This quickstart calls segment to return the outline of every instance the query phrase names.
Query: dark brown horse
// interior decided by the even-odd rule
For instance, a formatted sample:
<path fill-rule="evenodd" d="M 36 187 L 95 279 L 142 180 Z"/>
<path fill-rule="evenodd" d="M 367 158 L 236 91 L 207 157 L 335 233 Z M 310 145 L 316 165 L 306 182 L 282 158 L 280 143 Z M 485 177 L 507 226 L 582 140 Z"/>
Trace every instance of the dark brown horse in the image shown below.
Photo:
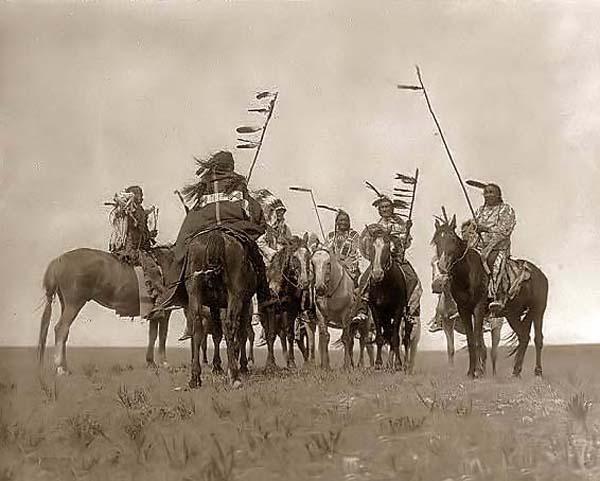
<path fill-rule="evenodd" d="M 212 322 L 221 324 L 226 342 L 228 364 L 227 374 L 234 387 L 241 387 L 240 370 L 247 373 L 247 361 L 244 347 L 247 339 L 247 330 L 250 326 L 251 302 L 257 286 L 257 277 L 254 269 L 249 260 L 245 247 L 234 231 L 217 229 L 207 233 L 202 233 L 191 240 L 188 246 L 185 273 L 185 287 L 188 299 L 188 314 L 193 321 L 192 352 L 192 372 L 189 384 L 193 389 L 201 386 L 200 348 L 204 334 L 202 323 L 203 305 L 210 308 Z M 226 309 L 225 316 L 221 319 L 220 310 Z"/>
<path fill-rule="evenodd" d="M 93 301 L 126 317 L 139 315 L 139 296 L 137 276 L 132 266 L 124 263 L 108 252 L 94 249 L 80 248 L 65 253 L 50 262 L 46 270 L 43 280 L 46 298 L 46 304 L 41 318 L 38 348 L 38 358 L 41 367 L 44 359 L 47 336 L 52 313 L 52 302 L 56 295 L 61 303 L 61 316 L 55 327 L 55 341 L 54 364 L 58 374 L 68 373 L 66 354 L 66 345 L 71 325 L 80 311 L 87 302 Z M 149 339 L 146 357 L 148 365 L 154 366 L 154 346 L 158 330 L 159 340 L 159 363 L 166 366 L 165 347 L 170 313 L 160 316 L 154 316 L 149 323 Z M 173 260 L 173 250 L 169 247 L 156 247 L 153 251 L 154 256 L 164 273 Z"/>
<path fill-rule="evenodd" d="M 377 347 L 375 366 L 380 368 L 383 364 L 381 354 L 383 345 L 387 342 L 390 346 L 390 353 L 388 361 L 388 368 L 402 368 L 402 358 L 400 350 L 400 333 L 402 329 L 402 344 L 404 345 L 408 360 L 407 366 L 411 369 L 414 361 L 413 346 L 411 340 L 415 338 L 412 332 L 412 325 L 406 322 L 408 299 L 405 277 L 397 263 L 392 260 L 390 235 L 378 225 L 375 224 L 367 227 L 368 233 L 368 244 L 365 249 L 370 264 L 371 270 L 368 291 L 368 304 L 374 321 L 376 332 L 375 340 Z"/>
<path fill-rule="evenodd" d="M 223 373 L 220 352 L 220 345 L 223 337 L 222 326 L 220 322 L 213 323 L 209 308 L 205 308 L 204 318 L 202 320 L 202 327 L 203 327 L 201 344 L 202 360 L 202 364 L 208 364 L 207 350 L 208 342 L 208 335 L 212 335 L 213 345 L 213 352 L 212 369 L 214 373 Z M 248 343 L 247 357 L 248 363 L 254 363 L 254 348 L 255 334 L 252 326 L 250 324 L 247 328 L 247 345 Z M 225 316 L 220 315 L 219 319 Z"/>
<path fill-rule="evenodd" d="M 308 248 L 306 235 L 304 239 L 295 236 L 275 254 L 271 260 L 267 273 L 271 290 L 275 295 L 276 301 L 270 323 L 263 323 L 265 328 L 268 352 L 267 359 L 267 368 L 276 366 L 274 354 L 274 342 L 277 334 L 281 336 L 282 350 L 286 361 L 287 367 L 292 368 L 296 367 L 294 351 L 295 331 L 296 320 L 302 311 L 304 296 L 310 285 L 310 258 L 311 254 Z"/>
<path fill-rule="evenodd" d="M 435 315 L 436 320 L 441 324 L 446 338 L 448 363 L 452 367 L 454 366 L 455 344 L 455 332 L 464 336 L 466 333 L 458 312 L 458 309 L 450 291 L 450 285 L 446 274 L 442 274 L 439 270 L 438 261 L 432 262 L 432 289 L 434 293 L 439 294 L 438 302 L 436 306 Z M 501 338 L 501 334 L 503 319 L 495 317 L 489 319 L 491 335 L 491 359 L 493 375 L 496 375 L 498 348 Z M 485 356 L 482 362 L 484 371 L 486 368 Z M 484 339 L 483 350 L 487 352 Z"/>
<path fill-rule="evenodd" d="M 450 221 L 435 221 L 435 232 L 432 243 L 436 248 L 440 271 L 448 276 L 452 296 L 456 303 L 466 333 L 469 352 L 469 363 L 468 376 L 475 377 L 483 373 L 483 365 L 486 355 L 483 340 L 483 320 L 489 314 L 488 303 L 488 284 L 489 278 L 480 255 L 476 250 L 469 248 L 468 243 L 456 234 L 456 216 Z M 542 375 L 541 355 L 543 343 L 542 324 L 547 303 L 548 287 L 548 280 L 541 270 L 532 263 L 525 261 L 531 277 L 524 282 L 518 292 L 508 300 L 504 309 L 496 315 L 506 318 L 518 338 L 513 371 L 513 376 L 520 376 L 525 353 L 530 339 L 531 326 L 533 323 L 535 334 L 536 359 L 535 374 Z"/>

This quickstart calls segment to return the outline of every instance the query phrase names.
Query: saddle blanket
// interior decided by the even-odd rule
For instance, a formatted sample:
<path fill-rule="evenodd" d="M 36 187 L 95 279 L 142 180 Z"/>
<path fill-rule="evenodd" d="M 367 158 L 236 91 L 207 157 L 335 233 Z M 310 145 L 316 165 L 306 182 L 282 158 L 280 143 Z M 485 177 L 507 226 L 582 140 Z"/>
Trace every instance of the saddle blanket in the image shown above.
<path fill-rule="evenodd" d="M 143 270 L 141 266 L 135 266 L 134 269 L 136 276 L 138 284 L 139 306 L 139 314 L 141 318 L 145 318 L 146 315 L 151 311 L 154 306 L 153 302 L 148 291 L 147 286 L 145 279 Z"/>
<path fill-rule="evenodd" d="M 508 292 L 508 299 L 513 299 L 519 291 L 523 283 L 532 276 L 526 261 L 519 259 L 515 259 L 509 258 L 505 270 L 505 280 L 508 284 L 507 294 Z"/>

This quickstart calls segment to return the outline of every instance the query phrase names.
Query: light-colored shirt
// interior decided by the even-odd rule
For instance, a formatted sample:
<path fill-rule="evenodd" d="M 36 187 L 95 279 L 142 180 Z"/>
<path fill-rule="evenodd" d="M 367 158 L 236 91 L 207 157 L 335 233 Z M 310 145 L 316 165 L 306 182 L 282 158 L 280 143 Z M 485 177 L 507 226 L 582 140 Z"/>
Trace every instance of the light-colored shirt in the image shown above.
<path fill-rule="evenodd" d="M 489 229 L 489 232 L 482 232 L 477 247 L 482 250 L 506 250 L 510 252 L 510 237 L 516 224 L 516 216 L 512 207 L 506 203 L 502 203 L 492 206 L 481 205 L 476 212 L 476 220 L 478 224 Z"/>

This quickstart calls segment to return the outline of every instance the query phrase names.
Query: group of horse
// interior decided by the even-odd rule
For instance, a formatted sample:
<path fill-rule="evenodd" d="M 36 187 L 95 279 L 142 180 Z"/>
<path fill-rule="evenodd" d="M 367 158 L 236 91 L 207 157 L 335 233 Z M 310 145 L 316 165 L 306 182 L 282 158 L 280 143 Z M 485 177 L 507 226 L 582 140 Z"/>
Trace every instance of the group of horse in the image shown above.
<path fill-rule="evenodd" d="M 330 369 L 329 346 L 331 327 L 341 329 L 344 349 L 344 369 L 354 368 L 354 339 L 358 336 L 360 347 L 359 365 L 364 365 L 364 351 L 368 353 L 371 365 L 382 367 L 383 345 L 389 345 L 388 367 L 412 371 L 421 325 L 413 325 L 407 317 L 408 299 L 406 282 L 400 267 L 392 258 L 392 239 L 387 231 L 372 224 L 361 238 L 370 266 L 370 279 L 367 285 L 369 317 L 354 316 L 359 299 L 353 279 L 336 254 L 319 242 L 309 245 L 309 236 L 294 237 L 277 252 L 269 264 L 268 277 L 274 300 L 264 307 L 261 318 L 267 341 L 267 368 L 275 365 L 274 345 L 276 337 L 280 337 L 287 367 L 295 367 L 294 346 L 296 341 L 306 363 L 316 363 L 316 352 L 321 368 Z M 257 276 L 242 240 L 221 228 L 194 236 L 189 242 L 183 278 L 188 301 L 183 313 L 192 321 L 190 388 L 201 387 L 201 357 L 206 362 L 207 335 L 211 334 L 213 339 L 213 370 L 221 372 L 220 343 L 225 338 L 227 357 L 227 376 L 234 386 L 241 385 L 241 377 L 248 369 L 248 359 L 253 360 L 252 299 L 257 289 Z M 121 262 L 108 252 L 91 249 L 77 249 L 63 254 L 49 264 L 44 277 L 46 303 L 41 320 L 38 348 L 39 362 L 43 362 L 54 297 L 58 296 L 61 306 L 61 316 L 55 327 L 54 365 L 58 374 L 67 373 L 66 346 L 70 326 L 83 306 L 92 300 L 117 312 L 138 297 L 137 277 L 132 267 Z M 433 240 L 448 291 L 456 302 L 466 335 L 469 352 L 469 376 L 474 377 L 484 373 L 486 353 L 483 337 L 483 319 L 487 314 L 487 273 L 480 255 L 456 234 L 456 220 L 454 216 L 452 221 L 436 222 Z M 502 315 L 507 319 L 518 339 L 513 374 L 520 375 L 532 322 L 535 329 L 536 361 L 535 373 L 541 375 L 542 321 L 547 299 L 547 279 L 538 268 L 530 264 L 532 274 L 515 297 L 509 301 Z M 166 364 L 165 346 L 170 315 L 168 311 L 149 320 L 149 339 L 146 357 L 148 364 L 154 365 L 154 344 L 159 336 L 159 363 Z M 165 272 L 173 260 L 172 248 L 167 247 L 155 248 L 154 256 Z M 295 336 L 296 319 L 302 319 L 301 336 Z M 375 332 L 376 355 L 374 360 L 371 338 L 372 326 Z M 316 348 L 316 332 L 320 343 Z"/>

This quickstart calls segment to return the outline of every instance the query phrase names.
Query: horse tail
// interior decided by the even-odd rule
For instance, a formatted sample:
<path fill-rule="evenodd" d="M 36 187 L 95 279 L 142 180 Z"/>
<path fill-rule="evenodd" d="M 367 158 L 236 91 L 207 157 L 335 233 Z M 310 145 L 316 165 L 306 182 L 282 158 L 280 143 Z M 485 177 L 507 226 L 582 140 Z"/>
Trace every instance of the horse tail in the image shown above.
<path fill-rule="evenodd" d="M 217 231 L 212 231 L 207 238 L 206 251 L 206 262 L 208 268 L 215 269 L 224 266 L 225 260 L 225 242 L 222 233 Z"/>
<path fill-rule="evenodd" d="M 43 313 L 41 319 L 38 346 L 38 362 L 41 368 L 43 364 L 48 331 L 52 313 L 52 304 L 54 297 L 59 289 L 56 271 L 57 261 L 53 260 L 47 267 L 43 280 L 43 286 L 45 290 L 46 299 Z"/>

